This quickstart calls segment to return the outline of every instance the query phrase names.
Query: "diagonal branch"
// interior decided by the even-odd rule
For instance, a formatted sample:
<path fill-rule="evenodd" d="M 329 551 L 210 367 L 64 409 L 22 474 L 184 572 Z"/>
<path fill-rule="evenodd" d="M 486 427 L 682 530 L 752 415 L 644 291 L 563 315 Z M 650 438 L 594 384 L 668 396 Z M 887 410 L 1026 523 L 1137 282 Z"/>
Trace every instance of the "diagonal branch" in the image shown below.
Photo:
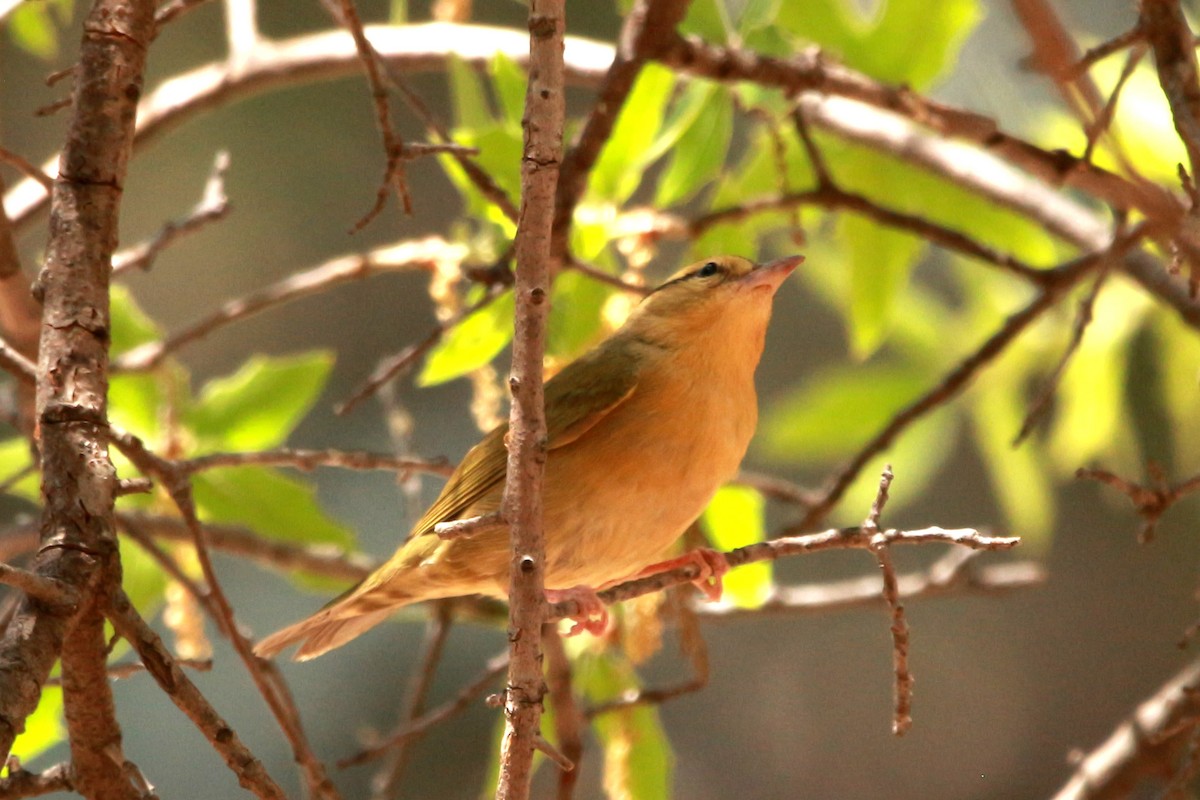
<path fill-rule="evenodd" d="M 556 192 L 553 226 L 555 242 L 554 251 L 560 258 L 565 255 L 572 215 L 586 187 L 589 175 L 611 134 L 624 103 L 646 61 L 664 51 L 674 40 L 676 28 L 686 13 L 691 0 L 637 0 L 624 22 L 612 62 L 597 92 L 597 98 L 588 117 L 564 158 Z"/>

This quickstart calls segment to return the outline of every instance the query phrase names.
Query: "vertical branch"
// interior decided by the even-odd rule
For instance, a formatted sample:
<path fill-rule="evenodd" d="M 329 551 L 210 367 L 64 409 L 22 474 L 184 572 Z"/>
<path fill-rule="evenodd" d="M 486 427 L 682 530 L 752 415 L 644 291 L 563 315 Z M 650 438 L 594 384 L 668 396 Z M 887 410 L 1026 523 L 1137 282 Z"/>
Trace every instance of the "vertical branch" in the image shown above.
<path fill-rule="evenodd" d="M 1142 0 L 1140 25 L 1153 50 L 1160 82 L 1170 106 L 1175 127 L 1188 155 L 1192 176 L 1200 174 L 1200 76 L 1193 36 L 1178 0 Z"/>
<path fill-rule="evenodd" d="M 54 660 L 63 655 L 64 671 L 102 666 L 107 652 L 96 648 L 94 634 L 100 610 L 86 598 L 118 574 L 113 518 L 115 474 L 105 444 L 109 327 L 109 270 L 117 239 L 119 206 L 133 135 L 137 99 L 141 91 L 147 46 L 153 30 L 154 3 L 149 0 L 98 0 L 85 23 L 73 100 L 73 110 L 53 192 L 49 244 L 40 282 L 45 307 L 39 351 L 36 414 L 43 480 L 42 545 L 34 567 L 39 574 L 79 590 L 84 599 L 79 608 L 55 607 L 24 597 L 0 643 L 0 752 L 5 755 L 36 703 Z M 110 714 L 99 723 L 112 743 L 119 743 L 119 730 Z M 111 773 L 89 777 L 105 784 Z M 72 745 L 82 742 L 71 729 Z M 109 691 L 105 680 L 98 691 Z"/>
<path fill-rule="evenodd" d="M 522 201 L 515 246 L 517 267 L 514 291 L 516 306 L 512 372 L 509 382 L 513 398 L 510 419 L 510 442 L 502 510 L 511 532 L 509 639 L 511 657 L 505 703 L 506 726 L 502 747 L 498 799 L 515 800 L 529 797 L 534 747 L 538 739 L 543 690 L 539 631 L 543 620 L 544 551 L 541 490 L 546 451 L 542 364 L 549 296 L 548 291 L 555 193 L 561 159 L 564 115 L 563 37 L 565 26 L 565 0 L 531 0 L 529 21 L 530 51 L 522 165 Z"/>

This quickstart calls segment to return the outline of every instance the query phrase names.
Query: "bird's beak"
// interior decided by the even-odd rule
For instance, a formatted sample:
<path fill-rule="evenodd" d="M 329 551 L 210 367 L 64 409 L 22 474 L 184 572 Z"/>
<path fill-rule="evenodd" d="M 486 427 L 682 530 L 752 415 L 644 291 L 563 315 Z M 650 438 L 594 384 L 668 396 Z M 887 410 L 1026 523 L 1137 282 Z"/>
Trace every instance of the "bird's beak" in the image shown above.
<path fill-rule="evenodd" d="M 801 255 L 795 255 L 776 260 L 759 266 L 743 278 L 749 288 L 755 289 L 760 288 L 769 289 L 772 295 L 798 265 L 804 262 L 805 258 Z"/>

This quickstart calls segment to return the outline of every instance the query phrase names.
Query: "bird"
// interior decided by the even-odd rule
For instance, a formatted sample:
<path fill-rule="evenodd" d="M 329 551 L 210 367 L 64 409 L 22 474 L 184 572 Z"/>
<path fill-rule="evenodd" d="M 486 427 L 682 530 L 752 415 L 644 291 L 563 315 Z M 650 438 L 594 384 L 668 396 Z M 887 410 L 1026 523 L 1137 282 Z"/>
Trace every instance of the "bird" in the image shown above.
<path fill-rule="evenodd" d="M 719 487 L 735 475 L 757 425 L 757 401 L 754 379 L 777 289 L 804 257 L 795 255 L 760 264 L 739 256 L 718 256 L 682 268 L 644 297 L 620 328 L 548 380 L 544 387 L 547 446 L 542 489 L 546 600 L 576 600 L 582 610 L 571 632 L 603 633 L 608 613 L 596 595 L 596 589 L 686 563 L 699 566 L 698 586 L 712 598 L 719 597 L 721 575 L 729 568 L 721 553 L 699 549 L 677 559 L 660 560 L 702 512 Z M 264 638 L 254 652 L 268 659 L 298 641 L 295 660 L 306 661 L 343 645 L 409 603 L 476 594 L 508 598 L 509 530 L 498 517 L 506 474 L 508 424 L 502 422 L 470 450 L 395 554 L 365 579 L 309 617 Z M 439 525 L 480 517 L 470 534 L 439 538 Z"/>

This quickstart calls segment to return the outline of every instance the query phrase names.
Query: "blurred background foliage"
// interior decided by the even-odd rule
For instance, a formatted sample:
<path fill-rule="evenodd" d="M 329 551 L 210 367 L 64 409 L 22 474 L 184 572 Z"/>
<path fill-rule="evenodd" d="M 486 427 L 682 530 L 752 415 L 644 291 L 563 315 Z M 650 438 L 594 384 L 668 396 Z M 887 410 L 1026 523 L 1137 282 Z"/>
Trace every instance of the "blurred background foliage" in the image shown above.
<path fill-rule="evenodd" d="M 1100 464 L 1136 478 L 1151 459 L 1179 478 L 1200 470 L 1200 422 L 1196 399 L 1200 339 L 1124 277 L 1113 273 L 1099 290 L 1091 324 L 1035 434 L 1013 446 L 1024 416 L 1067 344 L 1088 280 L 1003 351 L 960 398 L 924 417 L 863 470 L 830 519 L 840 525 L 862 520 L 886 460 L 898 474 L 885 522 L 984 526 L 1023 537 L 1025 554 L 1051 563 L 1051 587 L 1009 600 L 943 600 L 916 618 L 917 728 L 907 742 L 888 741 L 886 624 L 872 613 L 817 621 L 780 618 L 709 628 L 714 685 L 686 701 L 597 716 L 580 796 L 717 798 L 782 796 L 1009 797 L 1048 792 L 1064 777 L 1068 749 L 1092 744 L 1173 664 L 1168 632 L 1187 626 L 1194 566 L 1191 540 L 1173 535 L 1152 554 L 1134 549 L 1135 517 L 1122 499 L 1072 480 L 1078 467 Z M 1029 284 L 850 211 L 772 208 L 710 226 L 691 241 L 651 234 L 656 222 L 743 207 L 815 187 L 817 177 L 789 121 L 790 102 L 776 90 L 687 78 L 652 63 L 641 72 L 587 185 L 571 234 L 574 257 L 615 278 L 649 286 L 681 262 L 725 252 L 765 258 L 800 251 L 809 259 L 780 297 L 761 373 L 761 425 L 749 459 L 755 467 L 816 487 L 906 405 L 923 394 L 1035 295 Z M 490 265 L 505 253 L 516 228 L 447 155 L 411 164 L 408 173 L 416 214 L 389 212 L 353 238 L 344 233 L 370 204 L 382 159 L 366 89 L 358 78 L 264 94 L 197 118 L 137 157 L 129 175 L 123 242 L 139 241 L 193 202 L 215 150 L 229 150 L 232 217 L 165 252 L 151 274 L 132 275 L 114 291 L 113 355 L 155 341 L 218 304 L 340 254 L 436 233 L 465 248 L 464 265 Z M 148 371 L 113 375 L 111 419 L 172 458 L 296 445 L 387 450 L 399 441 L 369 405 L 342 419 L 329 413 L 374 364 L 493 292 L 457 274 L 398 272 L 347 285 L 220 330 Z M 1084 134 L 1040 77 L 1016 68 L 1029 45 L 1002 2 L 893 0 L 694 0 L 682 29 L 710 41 L 786 57 L 811 46 L 869 76 L 976 109 L 1043 147 L 1081 151 Z M 243 526 L 268 539 L 386 555 L 437 486 L 405 494 L 388 475 L 236 467 L 208 470 L 193 479 L 201 519 Z M 393 394 L 414 422 L 400 443 L 421 455 L 457 457 L 498 414 L 514 310 L 501 293 L 445 335 Z M 838 187 L 951 228 L 1038 267 L 1053 268 L 1080 253 L 1032 220 L 902 160 L 816 129 L 813 137 Z M 394 625 L 333 656 L 289 671 L 319 753 L 347 754 L 361 725 L 389 727 L 419 631 Z M 80 13 L 70 0 L 23 3 L 9 15 L 0 56 L 0 142 L 36 162 L 53 154 L 64 118 L 31 115 L 60 91 L 36 88 L 41 74 L 71 64 Z M 413 85 L 516 205 L 518 201 L 524 70 L 500 53 L 480 72 L 453 58 L 442 75 L 414 76 Z M 1183 154 L 1151 66 L 1144 60 L 1127 84 L 1096 163 L 1170 183 Z M 627 608 L 624 647 L 571 641 L 577 691 L 596 704 L 645 683 L 677 682 L 686 665 L 658 644 L 631 645 L 656 609 Z M 555 281 L 547 363 L 554 370 L 615 329 L 635 301 L 626 291 L 575 270 Z M 487 784 L 488 712 L 478 708 L 423 743 L 408 796 L 465 796 Z M 720 491 L 702 522 L 710 540 L 725 549 L 761 539 L 797 513 L 741 485 Z M 161 606 L 181 648 L 202 657 L 209 647 L 174 583 L 141 549 L 125 543 L 125 585 L 145 614 Z M 320 602 L 229 558 L 221 562 L 243 622 L 263 634 Z M 221 55 L 221 7 L 211 3 L 164 30 L 152 53 L 150 85 Z M 200 683 L 274 765 L 287 756 L 220 642 L 217 671 Z M 730 601 L 751 610 L 768 598 L 772 584 L 865 572 L 868 562 L 838 553 L 817 564 L 752 565 L 729 576 Z M 0 471 L 14 521 L 32 514 L 38 491 L 27 442 L 16 435 L 0 444 Z M 167 797 L 219 797 L 171 752 L 205 747 L 184 732 L 148 763 Z M 1081 42 L 1092 44 L 1133 24 L 1128 3 L 1062 3 Z M 503 638 L 495 630 L 460 630 L 438 691 L 450 693 Z M 24 762 L 61 746 L 61 697 L 51 689 L 15 750 Z M 612 41 L 630 1 L 570 4 L 568 33 Z M 280 38 L 328 27 L 316 4 L 262 3 L 263 33 Z M 418 3 L 360 3 L 367 20 L 423 21 L 430 11 Z M 516 3 L 477 4 L 475 21 L 523 29 L 524 8 Z M 131 749 L 154 747 L 157 727 L 125 711 Z M 169 514 L 167 500 L 156 494 L 122 497 L 119 510 Z M 577 131 L 591 94 L 571 91 L 568 137 Z M 394 115 L 408 140 L 424 137 L 397 99 Z M 1117 82 L 1117 58 L 1093 71 L 1104 92 Z M 332 593 L 333 583 L 296 575 L 296 588 Z M 129 703 L 164 705 L 131 679 Z M 30 267 L 44 242 L 27 235 L 21 245 Z M 1195 522 L 1195 503 L 1174 509 L 1168 520 Z M 189 565 L 186 546 L 170 546 Z"/>

